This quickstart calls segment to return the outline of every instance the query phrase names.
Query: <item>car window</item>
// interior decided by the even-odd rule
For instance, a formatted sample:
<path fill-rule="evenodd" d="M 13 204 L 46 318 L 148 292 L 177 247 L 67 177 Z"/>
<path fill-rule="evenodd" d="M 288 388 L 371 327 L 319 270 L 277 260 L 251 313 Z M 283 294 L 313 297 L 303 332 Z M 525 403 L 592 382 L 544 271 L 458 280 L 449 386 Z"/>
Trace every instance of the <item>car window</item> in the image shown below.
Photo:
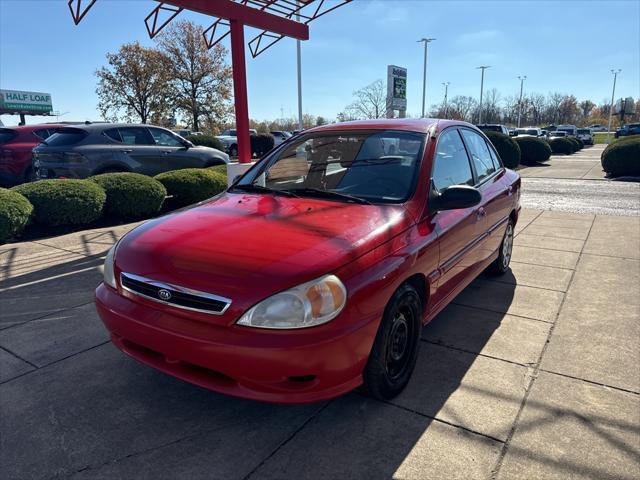
<path fill-rule="evenodd" d="M 122 142 L 122 138 L 121 137 L 118 128 L 113 128 L 115 129 L 110 129 L 105 131 L 104 134 L 108 137 L 118 142 Z"/>
<path fill-rule="evenodd" d="M 493 164 L 494 167 L 496 171 L 502 168 L 502 166 L 498 157 L 489 143 L 488 141 L 487 143 L 487 147 L 489 151 Z"/>
<path fill-rule="evenodd" d="M 120 128 L 119 132 L 122 139 L 122 143 L 129 145 L 154 145 L 154 141 L 153 138 L 146 128 L 142 127 L 127 127 L 125 128 Z"/>
<path fill-rule="evenodd" d="M 450 129 L 444 131 L 440 136 L 436 150 L 432 174 L 432 180 L 436 189 L 440 191 L 452 185 L 468 185 L 473 186 L 474 182 L 468 156 L 461 138 L 456 129 Z"/>
<path fill-rule="evenodd" d="M 183 145 L 178 138 L 170 133 L 166 131 L 156 128 L 148 128 L 154 140 L 156 145 L 165 146 L 176 147 L 180 147 Z"/>
<path fill-rule="evenodd" d="M 50 146 L 67 146 L 76 144 L 83 140 L 87 136 L 87 132 L 83 130 L 75 128 L 64 128 L 55 133 L 51 137 L 47 138 L 47 144 Z"/>
<path fill-rule="evenodd" d="M 466 129 L 462 129 L 461 132 L 475 168 L 478 181 L 482 181 L 496 171 L 487 146 L 483 138 L 473 131 Z"/>
<path fill-rule="evenodd" d="M 7 143 L 17 136 L 17 132 L 15 130 L 9 129 L 0 128 L 0 144 L 4 144 Z"/>
<path fill-rule="evenodd" d="M 39 138 L 39 139 L 44 140 L 50 136 L 55 132 L 51 131 L 53 130 L 45 129 L 34 130 L 33 134 Z"/>

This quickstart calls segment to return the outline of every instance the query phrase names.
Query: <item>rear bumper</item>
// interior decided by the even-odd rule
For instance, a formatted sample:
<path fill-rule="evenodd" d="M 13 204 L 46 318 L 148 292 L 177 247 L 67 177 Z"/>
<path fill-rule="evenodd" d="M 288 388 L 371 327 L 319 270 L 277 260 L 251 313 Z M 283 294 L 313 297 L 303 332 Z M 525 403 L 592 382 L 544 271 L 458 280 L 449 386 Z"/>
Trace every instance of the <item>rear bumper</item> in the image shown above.
<path fill-rule="evenodd" d="M 372 319 L 349 331 L 336 331 L 336 336 L 328 340 L 326 333 L 316 339 L 306 334 L 303 341 L 293 332 L 262 331 L 243 327 L 221 327 L 174 316 L 123 297 L 111 288 L 101 284 L 96 291 L 96 306 L 100 317 L 111 334 L 114 345 L 129 356 L 160 371 L 205 388 L 225 394 L 260 401 L 289 404 L 307 403 L 327 400 L 351 391 L 362 383 L 362 374 L 379 323 Z"/>
<path fill-rule="evenodd" d="M 91 174 L 91 170 L 81 165 L 73 166 L 69 163 L 37 162 L 34 165 L 34 173 L 36 179 L 66 178 L 75 179 L 81 179 L 89 177 Z"/>

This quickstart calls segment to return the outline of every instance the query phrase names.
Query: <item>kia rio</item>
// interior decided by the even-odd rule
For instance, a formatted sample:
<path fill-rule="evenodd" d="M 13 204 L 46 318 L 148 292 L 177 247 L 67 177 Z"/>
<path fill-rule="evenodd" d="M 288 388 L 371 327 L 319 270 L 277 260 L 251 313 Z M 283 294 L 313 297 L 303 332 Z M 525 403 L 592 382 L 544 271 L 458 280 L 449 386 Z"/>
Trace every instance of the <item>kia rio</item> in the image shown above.
<path fill-rule="evenodd" d="M 483 270 L 502 275 L 508 269 L 519 211 L 520 181 L 518 174 L 504 167 L 493 146 L 475 126 L 450 120 L 410 120 L 398 119 L 342 123 L 311 129 L 283 143 L 254 165 L 224 193 L 189 208 L 146 222 L 126 235 L 107 253 L 103 282 L 96 291 L 98 312 L 111 334 L 112 342 L 125 353 L 158 370 L 217 392 L 269 402 L 300 403 L 327 400 L 363 385 L 372 396 L 389 400 L 407 385 L 416 364 L 421 329 Z"/>

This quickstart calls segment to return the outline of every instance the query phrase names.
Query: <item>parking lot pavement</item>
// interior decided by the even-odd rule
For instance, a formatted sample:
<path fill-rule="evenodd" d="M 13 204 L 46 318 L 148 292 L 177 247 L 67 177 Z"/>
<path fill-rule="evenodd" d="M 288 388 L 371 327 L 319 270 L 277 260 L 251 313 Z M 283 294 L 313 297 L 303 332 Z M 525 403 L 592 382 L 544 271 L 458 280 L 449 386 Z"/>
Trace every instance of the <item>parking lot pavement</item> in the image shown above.
<path fill-rule="evenodd" d="M 570 155 L 558 154 L 553 154 L 550 160 L 542 164 L 522 168 L 518 171 L 523 178 L 545 178 L 568 179 L 605 180 L 605 173 L 601 167 L 600 156 L 606 145 L 601 144 L 597 144 Z"/>
<path fill-rule="evenodd" d="M 109 479 L 130 478 L 168 478 L 425 479 L 640 478 L 640 218 L 524 209 L 517 228 L 511 271 L 502 278 L 480 277 L 423 330 L 419 361 L 410 386 L 392 402 L 379 402 L 356 392 L 329 402 L 295 407 L 276 406 L 225 397 L 168 377 L 122 355 L 110 343 L 91 303 L 107 248 L 131 226 L 116 227 L 0 247 L 0 470 L 6 479 L 51 478 Z"/>

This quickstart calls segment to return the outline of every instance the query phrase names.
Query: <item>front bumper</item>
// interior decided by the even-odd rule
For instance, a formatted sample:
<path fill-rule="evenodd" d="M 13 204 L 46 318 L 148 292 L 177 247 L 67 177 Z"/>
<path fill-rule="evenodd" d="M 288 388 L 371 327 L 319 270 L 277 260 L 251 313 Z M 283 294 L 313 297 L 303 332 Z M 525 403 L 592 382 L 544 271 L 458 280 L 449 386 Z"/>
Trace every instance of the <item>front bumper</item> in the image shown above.
<path fill-rule="evenodd" d="M 226 327 L 206 324 L 170 314 L 133 301 L 120 295 L 113 289 L 102 284 L 96 289 L 96 304 L 99 315 L 110 333 L 113 343 L 123 352 L 139 361 L 170 375 L 211 390 L 226 394 L 254 400 L 288 404 L 307 403 L 327 400 L 351 391 L 362 383 L 362 375 L 379 323 L 374 317 L 358 323 L 357 328 L 335 329 L 335 335 L 327 335 L 327 323 L 317 335 L 309 333 L 310 329 L 304 335 L 296 335 L 295 331 L 267 331 L 236 326 Z"/>

